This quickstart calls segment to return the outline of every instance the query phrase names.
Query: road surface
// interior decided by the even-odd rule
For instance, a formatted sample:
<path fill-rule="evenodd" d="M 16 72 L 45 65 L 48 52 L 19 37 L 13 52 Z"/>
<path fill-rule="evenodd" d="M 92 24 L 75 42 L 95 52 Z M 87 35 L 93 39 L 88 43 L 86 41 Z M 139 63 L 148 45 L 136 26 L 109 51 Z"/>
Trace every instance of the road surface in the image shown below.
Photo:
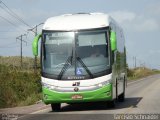
<path fill-rule="evenodd" d="M 68 119 L 74 120 L 72 119 L 79 120 L 87 119 L 91 120 L 93 119 L 98 120 L 102 119 L 107 120 L 107 118 L 111 120 L 113 119 L 113 114 L 148 114 L 146 113 L 152 114 L 160 114 L 160 79 L 160 75 L 154 75 L 139 80 L 133 81 L 128 83 L 126 90 L 126 97 L 125 102 L 118 102 L 116 103 L 116 107 L 112 109 L 107 107 L 104 103 L 95 103 L 79 104 L 73 105 L 63 104 L 62 106 L 62 110 L 59 112 L 52 112 L 50 106 L 49 106 L 44 109 L 39 110 L 34 112 L 31 113 L 33 114 L 23 116 L 18 119 L 23 120 L 52 120 L 50 119 L 57 120 L 70 120 Z M 158 117 L 158 119 L 160 119 L 160 115 Z"/>

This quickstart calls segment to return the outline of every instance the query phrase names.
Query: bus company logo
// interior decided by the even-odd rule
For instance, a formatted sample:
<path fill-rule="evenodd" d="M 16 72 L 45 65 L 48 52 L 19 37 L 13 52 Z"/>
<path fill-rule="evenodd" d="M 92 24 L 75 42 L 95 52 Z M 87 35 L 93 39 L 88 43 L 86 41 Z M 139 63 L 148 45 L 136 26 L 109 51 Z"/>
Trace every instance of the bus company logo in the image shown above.
<path fill-rule="evenodd" d="M 80 86 L 80 82 L 73 82 L 72 86 Z"/>
<path fill-rule="evenodd" d="M 83 76 L 71 76 L 67 77 L 67 79 L 72 80 L 76 80 L 85 79 L 85 77 Z"/>
<path fill-rule="evenodd" d="M 77 88 L 76 86 L 74 89 L 75 92 L 78 92 L 79 90 L 78 86 Z"/>

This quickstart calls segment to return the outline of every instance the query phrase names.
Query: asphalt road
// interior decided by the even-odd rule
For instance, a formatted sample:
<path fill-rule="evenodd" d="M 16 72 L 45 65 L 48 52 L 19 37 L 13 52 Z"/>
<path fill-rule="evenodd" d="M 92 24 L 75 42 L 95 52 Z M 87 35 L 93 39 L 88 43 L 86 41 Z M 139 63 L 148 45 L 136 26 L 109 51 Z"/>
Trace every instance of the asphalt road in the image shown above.
<path fill-rule="evenodd" d="M 89 120 L 107 120 L 107 118 L 111 120 L 114 119 L 116 114 L 147 114 L 145 113 L 154 114 L 160 114 L 160 75 L 155 75 L 135 81 L 131 82 L 128 83 L 126 90 L 126 97 L 125 102 L 118 102 L 116 103 L 116 107 L 112 109 L 107 107 L 105 103 L 97 103 L 77 104 L 73 105 L 63 104 L 62 110 L 59 112 L 52 112 L 50 106 L 46 108 L 32 113 L 33 114 L 23 116 L 18 119 L 23 120 L 70 120 L 68 119 L 73 120 L 73 119 L 78 120 L 88 119 Z M 160 115 L 156 118 L 160 119 Z"/>

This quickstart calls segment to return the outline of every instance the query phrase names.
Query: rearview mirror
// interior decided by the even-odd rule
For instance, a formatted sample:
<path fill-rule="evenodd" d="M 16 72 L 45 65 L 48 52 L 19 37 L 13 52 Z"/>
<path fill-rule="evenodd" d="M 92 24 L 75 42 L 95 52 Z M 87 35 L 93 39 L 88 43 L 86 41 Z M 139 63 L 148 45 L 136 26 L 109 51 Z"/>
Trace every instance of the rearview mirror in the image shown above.
<path fill-rule="evenodd" d="M 111 50 L 114 51 L 117 49 L 117 43 L 116 36 L 116 32 L 112 31 L 111 32 L 110 36 L 111 46 Z"/>
<path fill-rule="evenodd" d="M 36 36 L 35 37 L 32 43 L 32 51 L 34 56 L 38 56 L 38 42 L 42 35 L 43 34 L 40 34 Z"/>

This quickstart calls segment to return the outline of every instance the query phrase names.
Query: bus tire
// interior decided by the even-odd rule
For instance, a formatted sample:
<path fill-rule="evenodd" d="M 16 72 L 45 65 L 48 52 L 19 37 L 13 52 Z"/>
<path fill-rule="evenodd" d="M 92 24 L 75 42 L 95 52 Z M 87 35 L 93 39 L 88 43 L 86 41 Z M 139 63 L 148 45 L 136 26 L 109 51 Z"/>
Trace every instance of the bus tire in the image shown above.
<path fill-rule="evenodd" d="M 124 102 L 125 98 L 125 78 L 124 78 L 123 91 L 123 93 L 118 96 L 118 101 L 120 102 Z"/>
<path fill-rule="evenodd" d="M 118 101 L 120 102 L 124 102 L 125 98 L 125 93 L 124 92 L 118 96 Z"/>
<path fill-rule="evenodd" d="M 115 108 L 117 99 L 118 99 L 118 89 L 117 85 L 118 87 L 117 78 L 116 80 L 116 91 L 115 89 L 116 98 L 115 98 L 112 100 L 107 102 L 107 107 L 111 108 Z"/>
<path fill-rule="evenodd" d="M 118 99 L 118 82 L 116 78 L 116 102 Z"/>
<path fill-rule="evenodd" d="M 61 105 L 60 103 L 52 103 L 51 105 L 52 111 L 60 111 Z"/>
<path fill-rule="evenodd" d="M 107 103 L 107 107 L 110 108 L 115 108 L 116 104 L 116 100 L 115 99 L 111 101 L 108 101 Z"/>

